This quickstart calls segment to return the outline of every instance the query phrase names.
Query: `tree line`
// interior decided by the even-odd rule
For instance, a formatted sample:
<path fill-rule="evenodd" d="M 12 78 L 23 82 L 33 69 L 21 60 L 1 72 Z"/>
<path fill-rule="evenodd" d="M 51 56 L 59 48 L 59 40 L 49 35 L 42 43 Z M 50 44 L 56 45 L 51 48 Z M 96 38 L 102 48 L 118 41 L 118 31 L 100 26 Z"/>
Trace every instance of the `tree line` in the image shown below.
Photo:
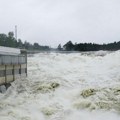
<path fill-rule="evenodd" d="M 49 50 L 50 49 L 49 46 L 42 46 L 35 42 L 36 43 L 32 44 L 26 41 L 24 42 L 20 39 L 16 40 L 14 36 L 14 33 L 13 32 L 9 32 L 8 34 L 1 33 L 0 36 L 0 46 L 10 47 L 23 49 L 32 50 Z"/>
<path fill-rule="evenodd" d="M 111 51 L 115 50 L 119 50 L 120 48 L 120 40 L 119 42 L 115 42 L 106 44 L 102 44 L 88 43 L 82 43 L 76 44 L 78 43 L 73 44 L 72 41 L 68 41 L 65 45 L 64 44 L 62 48 L 60 43 L 58 46 L 58 50 L 74 51 L 91 51 L 106 50 L 111 50 Z"/>

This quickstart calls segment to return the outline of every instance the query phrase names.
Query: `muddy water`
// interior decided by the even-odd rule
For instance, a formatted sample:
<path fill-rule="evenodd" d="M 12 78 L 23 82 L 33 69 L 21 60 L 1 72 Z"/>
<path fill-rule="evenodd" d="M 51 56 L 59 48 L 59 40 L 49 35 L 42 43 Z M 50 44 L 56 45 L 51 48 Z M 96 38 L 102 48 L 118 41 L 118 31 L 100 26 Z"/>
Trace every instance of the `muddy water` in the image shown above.
<path fill-rule="evenodd" d="M 74 120 L 107 120 L 105 119 L 114 120 L 120 120 L 120 51 L 109 53 L 101 51 L 100 52 L 88 53 L 73 53 L 69 54 L 55 53 L 42 53 L 34 55 L 34 57 L 28 57 L 28 77 L 19 79 L 12 83 L 12 85 L 4 94 L 0 93 L 0 120 Z"/>

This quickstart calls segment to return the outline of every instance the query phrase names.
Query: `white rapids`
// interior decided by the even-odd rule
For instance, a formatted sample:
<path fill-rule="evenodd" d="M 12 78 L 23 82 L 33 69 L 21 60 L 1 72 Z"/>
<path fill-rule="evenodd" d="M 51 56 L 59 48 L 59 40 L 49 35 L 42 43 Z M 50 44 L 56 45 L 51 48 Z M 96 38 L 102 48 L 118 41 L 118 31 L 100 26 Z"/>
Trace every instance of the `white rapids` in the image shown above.
<path fill-rule="evenodd" d="M 11 87 L 4 93 L 0 93 L 0 120 L 120 120 L 120 51 L 112 52 L 98 51 L 100 52 L 76 53 L 72 53 L 66 54 L 68 53 L 41 53 L 37 54 L 32 57 L 28 57 L 28 77 L 19 79 L 13 82 Z"/>

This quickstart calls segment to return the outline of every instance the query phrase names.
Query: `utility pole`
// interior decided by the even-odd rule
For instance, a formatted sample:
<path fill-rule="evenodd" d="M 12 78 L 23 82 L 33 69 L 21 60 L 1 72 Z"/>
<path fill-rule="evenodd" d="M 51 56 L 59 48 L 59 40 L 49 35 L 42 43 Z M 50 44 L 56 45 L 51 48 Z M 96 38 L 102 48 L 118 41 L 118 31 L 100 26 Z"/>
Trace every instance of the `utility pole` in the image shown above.
<path fill-rule="evenodd" d="M 17 25 L 15 25 L 15 37 L 17 41 Z"/>

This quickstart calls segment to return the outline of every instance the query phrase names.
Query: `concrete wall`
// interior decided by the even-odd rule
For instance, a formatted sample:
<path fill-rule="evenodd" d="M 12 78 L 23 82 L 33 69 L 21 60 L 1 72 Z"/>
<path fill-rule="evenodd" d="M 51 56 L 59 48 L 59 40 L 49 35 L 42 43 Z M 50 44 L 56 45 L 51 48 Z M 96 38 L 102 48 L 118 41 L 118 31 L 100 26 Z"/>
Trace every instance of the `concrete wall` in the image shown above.
<path fill-rule="evenodd" d="M 20 49 L 13 48 L 9 47 L 6 47 L 0 46 L 0 54 L 7 55 L 19 55 L 20 53 Z"/>
<path fill-rule="evenodd" d="M 20 65 L 17 64 L 15 65 L 0 65 L 0 85 L 5 85 L 3 84 L 9 83 L 13 81 L 17 78 L 23 74 L 26 74 L 27 76 L 27 64 L 18 64 Z"/>

